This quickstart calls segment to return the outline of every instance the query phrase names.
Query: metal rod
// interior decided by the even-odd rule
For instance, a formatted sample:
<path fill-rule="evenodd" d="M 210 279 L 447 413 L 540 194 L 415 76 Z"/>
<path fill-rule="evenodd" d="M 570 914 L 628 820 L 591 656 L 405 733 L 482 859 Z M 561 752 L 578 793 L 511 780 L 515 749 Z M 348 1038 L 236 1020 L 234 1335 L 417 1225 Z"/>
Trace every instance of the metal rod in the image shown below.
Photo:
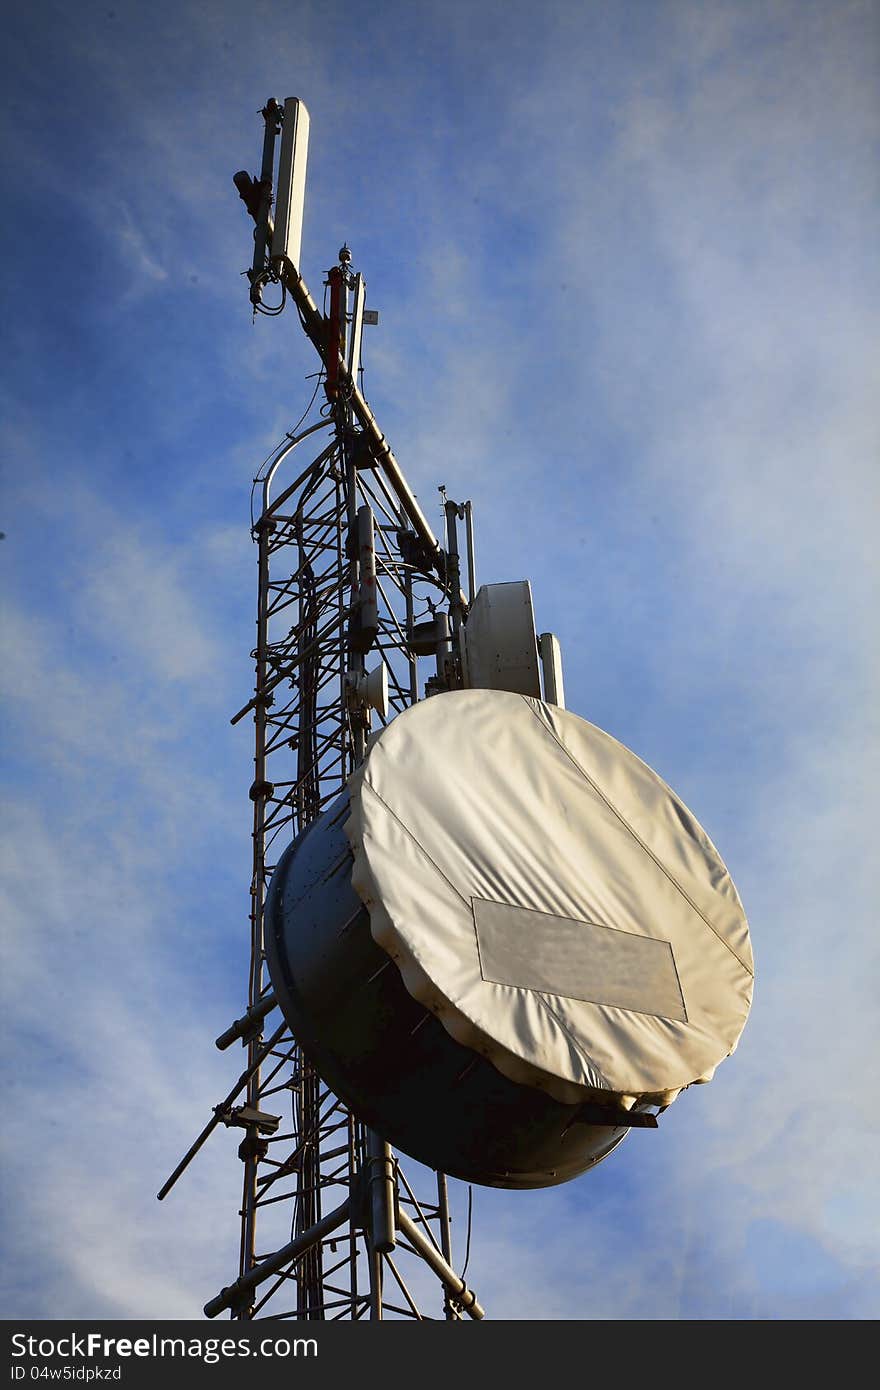
<path fill-rule="evenodd" d="M 276 1031 L 269 1040 L 259 1051 L 249 1066 L 241 1075 L 224 1100 L 215 1109 L 214 1114 L 157 1195 L 158 1200 L 163 1200 L 196 1154 L 213 1131 L 221 1121 L 223 1112 L 227 1110 L 280 1039 L 287 1027 L 286 1021 Z"/>
<path fill-rule="evenodd" d="M 363 653 L 373 645 L 379 628 L 376 569 L 375 538 L 375 525 L 373 511 L 369 504 L 365 503 L 356 509 L 356 529 L 359 563 L 358 621 L 360 630 L 360 646 Z"/>
<path fill-rule="evenodd" d="M 215 1046 L 220 1050 L 225 1050 L 238 1039 L 243 1037 L 253 1028 L 257 1027 L 262 1020 L 276 1007 L 277 1001 L 274 991 L 270 991 L 261 998 L 257 1004 L 247 1009 L 244 1015 L 238 1019 L 223 1033 L 215 1041 Z"/>
<path fill-rule="evenodd" d="M 354 1223 L 350 1221 L 348 1239 L 348 1256 L 350 1275 L 350 1316 L 353 1321 L 357 1316 L 358 1294 L 358 1237 Z M 350 1111 L 346 1116 L 348 1147 L 348 1175 L 354 1174 L 357 1169 L 358 1122 Z"/>
<path fill-rule="evenodd" d="M 279 466 L 290 452 L 304 439 L 315 432 L 328 428 L 331 423 L 323 419 L 292 437 L 279 449 L 263 481 L 263 505 L 262 510 L 263 516 L 276 511 L 283 503 L 304 481 L 308 474 L 317 468 L 332 451 L 336 443 L 329 446 L 270 504 L 270 487 Z"/>
<path fill-rule="evenodd" d="M 304 1068 L 304 1116 L 318 1116 L 317 1133 L 313 1141 L 305 1144 L 300 1172 L 298 1212 L 302 1228 L 313 1229 L 321 1224 L 321 1175 L 320 1114 L 320 1081 L 313 1067 L 309 1065 Z M 307 1319 L 322 1319 L 324 1315 L 323 1304 L 323 1248 L 320 1242 L 313 1242 L 304 1253 L 303 1266 L 298 1284 L 298 1315 Z"/>
<path fill-rule="evenodd" d="M 471 605 L 474 601 L 476 590 L 476 582 L 473 523 L 473 509 L 471 501 L 464 503 L 465 510 L 467 555 L 468 563 L 468 600 Z"/>
<path fill-rule="evenodd" d="M 442 1255 L 447 1262 L 452 1268 L 451 1227 L 451 1223 L 448 1198 L 448 1186 L 446 1174 L 437 1171 L 438 1215 L 440 1230 L 440 1244 Z M 444 1294 L 444 1312 L 447 1320 L 456 1320 L 456 1313 L 447 1289 Z"/>
<path fill-rule="evenodd" d="M 311 654 L 334 629 L 339 621 L 338 614 L 334 615 L 308 646 L 291 658 L 290 662 L 275 676 L 263 681 L 258 693 L 230 719 L 230 724 L 235 725 L 252 709 L 257 709 L 263 699 L 292 674 L 303 658 Z"/>
<path fill-rule="evenodd" d="M 406 637 L 411 644 L 414 624 L 414 604 L 413 575 L 411 566 L 407 564 L 404 569 L 404 590 Z M 413 704 L 417 703 L 419 698 L 418 685 L 418 659 L 410 646 L 408 652 L 408 661 L 410 685 L 410 697 Z M 406 513 L 401 509 L 400 516 L 401 529 L 406 529 Z"/>
<path fill-rule="evenodd" d="M 379 1251 L 369 1247 L 370 1296 L 369 1294 L 370 1319 L 378 1321 L 383 1319 L 383 1256 Z"/>
<path fill-rule="evenodd" d="M 424 1319 L 394 1262 L 390 1255 L 386 1255 L 385 1260 L 408 1304 L 412 1314 L 415 1319 L 420 1321 Z"/>
<path fill-rule="evenodd" d="M 345 462 L 345 476 L 349 555 L 348 560 L 348 586 L 352 600 L 346 640 L 346 661 L 356 691 L 359 677 L 365 673 L 364 653 L 359 649 L 360 581 L 360 554 L 358 545 L 357 470 L 352 450 L 345 447 L 348 410 L 343 405 L 339 425 L 340 446 Z M 360 707 L 353 695 L 346 698 L 353 748 L 354 765 L 358 766 L 363 760 L 365 753 L 367 722 L 366 707 Z"/>
<path fill-rule="evenodd" d="M 250 295 L 252 303 L 256 306 L 262 301 L 262 283 L 265 270 L 267 245 L 271 235 L 270 222 L 272 199 L 275 143 L 280 126 L 281 108 L 274 98 L 270 98 L 262 112 L 265 125 L 261 166 L 259 207 L 255 216 L 254 253 L 250 280 L 251 288 Z"/>
<path fill-rule="evenodd" d="M 339 1207 L 263 1261 L 254 1265 L 232 1285 L 225 1288 L 204 1306 L 204 1312 L 207 1318 L 213 1318 L 226 1309 L 241 1306 L 260 1283 L 301 1257 L 346 1221 L 350 1215 L 351 1201 L 347 1198 Z"/>
<path fill-rule="evenodd" d="M 338 391 L 340 360 L 343 349 L 343 338 L 345 318 L 344 298 L 345 292 L 343 273 L 339 266 L 334 266 L 329 273 L 330 301 L 329 316 L 325 331 L 326 343 L 325 365 L 326 369 L 325 391 L 330 401 L 335 401 Z"/>
<path fill-rule="evenodd" d="M 266 805 L 263 790 L 266 785 L 266 703 L 258 698 L 255 707 L 255 726 L 252 877 L 251 882 L 251 945 L 248 1008 L 257 1007 L 263 995 L 263 914 L 265 895 L 265 831 Z M 240 1275 L 245 1275 L 255 1261 L 255 1246 L 258 1154 L 260 1137 L 257 1126 L 249 1125 L 241 1151 L 243 1158 L 242 1219 L 239 1268 Z M 257 634 L 255 688 L 258 696 L 263 695 L 267 679 L 269 549 L 271 522 L 258 527 L 258 577 Z M 259 1109 L 261 1055 L 256 1040 L 252 1039 L 248 1044 L 251 1073 L 248 1082 L 248 1104 L 255 1110 Z"/>
<path fill-rule="evenodd" d="M 346 366 L 340 360 L 338 368 L 339 383 L 347 388 L 346 396 L 353 411 L 367 436 L 372 457 L 382 467 L 416 532 L 431 552 L 432 559 L 437 560 L 440 552 L 439 543 L 417 501 L 408 486 L 388 441 L 380 429 L 368 404 L 350 375 Z M 302 277 L 286 262 L 283 271 L 283 283 L 299 309 L 305 331 L 327 367 L 329 354 L 325 333 L 325 323 Z"/>
<path fill-rule="evenodd" d="M 442 1253 L 441 1247 L 437 1242 L 432 1232 L 426 1215 L 416 1197 L 402 1169 L 399 1174 L 400 1180 L 405 1188 L 410 1202 L 416 1212 L 427 1237 L 438 1252 Z"/>
<path fill-rule="evenodd" d="M 450 597 L 449 615 L 451 619 L 454 645 L 457 655 L 459 647 L 459 634 L 464 614 L 463 597 L 460 586 L 460 562 L 457 532 L 457 521 L 463 514 L 462 508 L 454 501 L 444 500 L 447 536 L 447 579 Z"/>
<path fill-rule="evenodd" d="M 426 1237 L 404 1210 L 400 1209 L 397 1219 L 399 1230 L 433 1270 L 455 1300 L 472 1319 L 480 1320 L 486 1315 L 473 1293 Z"/>
<path fill-rule="evenodd" d="M 370 1204 L 370 1237 L 372 1247 L 382 1254 L 390 1253 L 396 1246 L 394 1161 L 389 1144 L 381 1139 L 374 1131 L 370 1130 L 367 1135 L 367 1143 Z"/>

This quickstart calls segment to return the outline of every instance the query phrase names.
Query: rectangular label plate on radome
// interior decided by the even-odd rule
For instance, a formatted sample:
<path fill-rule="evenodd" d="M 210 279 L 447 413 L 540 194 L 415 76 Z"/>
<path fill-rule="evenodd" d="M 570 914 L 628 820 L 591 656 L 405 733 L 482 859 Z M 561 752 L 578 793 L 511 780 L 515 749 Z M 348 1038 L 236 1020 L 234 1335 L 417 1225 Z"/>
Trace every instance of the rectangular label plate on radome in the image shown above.
<path fill-rule="evenodd" d="M 638 935 L 593 922 L 569 918 L 478 898 L 471 898 L 483 980 L 686 1022 L 687 1017 L 670 942 Z"/>

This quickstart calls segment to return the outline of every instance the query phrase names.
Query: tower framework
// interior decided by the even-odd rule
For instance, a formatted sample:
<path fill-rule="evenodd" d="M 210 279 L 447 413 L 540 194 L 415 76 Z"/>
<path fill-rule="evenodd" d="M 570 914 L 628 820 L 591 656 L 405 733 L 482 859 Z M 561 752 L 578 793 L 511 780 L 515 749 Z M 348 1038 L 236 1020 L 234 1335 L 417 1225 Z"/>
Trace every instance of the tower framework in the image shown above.
<path fill-rule="evenodd" d="M 280 106 L 270 100 L 263 112 L 266 128 L 259 196 L 245 200 L 256 224 L 250 299 L 258 310 L 270 280 L 292 299 L 321 360 L 314 416 L 287 435 L 259 472 L 252 497 L 252 534 L 259 554 L 254 694 L 231 723 L 251 717 L 254 725 L 253 834 L 247 1010 L 216 1042 L 223 1049 L 240 1040 L 246 1049 L 246 1068 L 158 1195 L 163 1198 L 218 1124 L 240 1130 L 243 1177 L 238 1278 L 204 1306 L 208 1317 L 327 1319 L 438 1316 L 484 1316 L 476 1297 L 453 1267 L 448 1181 L 442 1172 L 411 1179 L 383 1138 L 369 1130 L 326 1085 L 279 1014 L 266 970 L 264 919 L 267 889 L 279 854 L 339 797 L 367 748 L 374 721 L 383 724 L 419 699 L 419 657 L 434 658 L 426 695 L 461 682 L 454 636 L 468 601 L 461 590 L 457 522 L 467 520 L 470 594 L 474 588 L 471 510 L 445 499 L 446 549 L 435 537 L 359 387 L 365 286 L 345 246 L 328 274 L 323 314 L 289 261 L 273 267 L 268 258 L 274 141 L 284 121 Z"/>
<path fill-rule="evenodd" d="M 271 994 L 265 978 L 264 917 L 266 891 L 279 851 L 333 804 L 363 756 L 373 717 L 384 722 L 418 699 L 417 621 L 449 597 L 438 576 L 425 573 L 424 550 L 379 468 L 358 466 L 364 440 L 342 391 L 322 420 L 284 442 L 258 481 L 259 514 L 252 529 L 259 553 L 255 696 L 237 718 L 252 710 L 255 729 L 251 935 L 248 1014 L 256 1021 Z M 257 1317 L 295 1285 L 290 1315 L 300 1317 L 423 1316 L 399 1250 L 424 1257 L 423 1242 L 452 1270 L 447 1178 L 436 1174 L 429 1197 L 419 1198 L 394 1154 L 331 1093 L 287 1030 L 269 1047 L 255 1021 L 249 1025 L 247 1102 L 233 1119 L 245 1124 L 240 1273 L 245 1280 L 260 1263 L 264 1243 L 257 1232 L 274 1216 L 269 1207 L 291 1207 L 290 1240 L 302 1240 L 349 1204 L 341 1221 L 262 1285 L 259 1295 L 238 1309 Z M 371 711 L 366 666 L 379 659 L 387 682 L 387 709 Z M 272 487 L 301 449 L 320 441 L 324 447 L 272 497 Z M 469 1293 L 446 1280 L 444 1310 L 455 1318 Z M 291 1104 L 291 1127 L 276 1114 L 281 1096 Z"/>

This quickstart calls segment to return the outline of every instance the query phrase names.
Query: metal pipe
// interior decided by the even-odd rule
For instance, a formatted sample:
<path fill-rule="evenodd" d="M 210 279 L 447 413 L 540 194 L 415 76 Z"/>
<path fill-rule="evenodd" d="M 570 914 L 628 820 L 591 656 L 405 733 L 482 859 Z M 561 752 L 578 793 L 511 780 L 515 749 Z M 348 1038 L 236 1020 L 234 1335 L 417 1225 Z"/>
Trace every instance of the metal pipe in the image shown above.
<path fill-rule="evenodd" d="M 439 543 L 407 483 L 388 441 L 379 428 L 370 408 L 344 363 L 339 362 L 338 381 L 348 388 L 346 394 L 349 404 L 368 438 L 372 457 L 383 469 L 416 532 L 431 551 L 434 558 L 439 560 L 440 548 Z M 286 262 L 283 269 L 283 284 L 298 308 L 304 329 L 327 367 L 328 350 L 324 318 L 317 307 L 303 278 Z"/>
<path fill-rule="evenodd" d="M 328 272 L 330 295 L 329 314 L 326 331 L 326 347 L 325 364 L 326 368 L 325 391 L 329 400 L 336 401 L 338 389 L 340 358 L 344 354 L 343 341 L 345 318 L 344 304 L 346 295 L 342 269 L 337 265 Z"/>
<path fill-rule="evenodd" d="M 314 1117 L 316 1124 L 315 1140 L 303 1146 L 298 1187 L 298 1221 L 301 1231 L 314 1230 L 322 1221 L 320 1089 L 321 1084 L 313 1066 L 307 1064 L 303 1069 L 303 1115 Z M 323 1244 L 317 1240 L 304 1252 L 297 1294 L 298 1317 L 311 1320 L 323 1320 L 325 1316 L 323 1288 Z"/>
<path fill-rule="evenodd" d="M 256 695 L 230 719 L 230 724 L 234 725 L 253 709 L 257 708 L 274 689 L 290 676 L 306 657 L 310 656 L 340 623 L 339 614 L 334 614 L 309 645 L 296 654 L 276 675 L 265 681 Z"/>
<path fill-rule="evenodd" d="M 437 634 L 436 657 L 436 671 L 439 678 L 445 680 L 447 675 L 447 664 L 452 651 L 449 620 L 448 615 L 442 611 L 437 611 L 434 616 L 435 630 Z"/>
<path fill-rule="evenodd" d="M 425 1236 L 404 1210 L 398 1212 L 398 1226 L 400 1231 L 436 1274 L 458 1304 L 472 1319 L 481 1320 L 485 1315 L 473 1292 L 455 1272 L 447 1261 Z"/>
<path fill-rule="evenodd" d="M 436 564 L 440 556 L 440 546 L 416 499 L 409 488 L 400 467 L 386 438 L 379 428 L 370 408 L 344 362 L 340 362 L 337 375 L 340 383 L 347 388 L 347 399 L 369 440 L 372 457 L 384 470 L 417 533 L 430 550 Z M 281 270 L 281 282 L 297 306 L 304 329 L 327 368 L 329 354 L 325 319 L 317 307 L 304 280 L 297 270 L 285 258 Z"/>
<path fill-rule="evenodd" d="M 370 1236 L 372 1248 L 383 1254 L 389 1253 L 396 1247 L 394 1161 L 389 1144 L 381 1139 L 374 1131 L 369 1130 L 367 1140 L 370 1205 Z"/>
<path fill-rule="evenodd" d="M 400 1290 L 407 1302 L 410 1311 L 415 1319 L 419 1321 L 425 1320 L 398 1269 L 390 1256 L 386 1256 L 385 1260 Z"/>
<path fill-rule="evenodd" d="M 378 615 L 374 518 L 371 507 L 365 503 L 357 509 L 357 537 L 359 560 L 359 607 L 358 611 L 360 646 L 362 652 L 366 652 L 374 643 L 379 628 Z"/>
<path fill-rule="evenodd" d="M 440 1245 L 443 1256 L 451 1266 L 452 1255 L 451 1250 L 451 1222 L 448 1201 L 448 1186 L 446 1174 L 438 1170 L 437 1175 L 438 1201 L 438 1211 L 440 1226 Z"/>
<path fill-rule="evenodd" d="M 460 562 L 456 522 L 463 514 L 459 504 L 446 499 L 444 508 L 445 512 L 447 537 L 447 579 L 450 597 L 450 614 L 455 645 L 458 646 L 458 635 L 462 623 L 463 611 L 462 595 L 460 585 Z"/>
<path fill-rule="evenodd" d="M 383 1257 L 379 1250 L 369 1249 L 370 1298 L 370 1320 L 382 1320 L 383 1314 Z"/>
<path fill-rule="evenodd" d="M 407 646 L 407 655 L 410 686 L 410 699 L 413 704 L 418 703 L 418 659 L 411 647 L 414 619 L 414 603 L 413 576 L 411 566 L 407 563 L 404 568 L 404 578 L 403 582 L 405 605 L 405 615 Z M 401 530 L 406 530 L 406 513 L 401 509 L 399 516 Z"/>
<path fill-rule="evenodd" d="M 467 501 L 464 505 L 465 511 L 467 546 L 468 568 L 468 600 L 471 605 L 475 599 L 476 587 L 473 518 L 473 510 L 471 501 Z"/>
<path fill-rule="evenodd" d="M 203 1307 L 206 1318 L 213 1318 L 226 1309 L 241 1306 L 259 1284 L 302 1256 L 346 1221 L 350 1215 L 351 1201 L 348 1197 L 341 1205 L 328 1215 L 263 1261 L 255 1265 L 232 1285 L 225 1288 Z"/>
<path fill-rule="evenodd" d="M 244 1015 L 238 1019 L 223 1033 L 215 1041 L 215 1046 L 220 1050 L 225 1050 L 255 1027 L 276 1007 L 277 1001 L 274 992 L 270 991 L 255 1005 L 247 1009 Z"/>
<path fill-rule="evenodd" d="M 252 1060 L 249 1066 L 241 1075 L 224 1100 L 214 1108 L 214 1114 L 157 1195 L 159 1201 L 163 1200 L 206 1140 L 221 1121 L 222 1117 L 268 1055 L 280 1040 L 288 1025 L 284 1022 Z"/>
<path fill-rule="evenodd" d="M 331 445 L 299 475 L 289 487 L 270 505 L 270 487 L 279 466 L 289 453 L 305 438 L 318 431 L 329 428 L 330 422 L 322 419 L 299 434 L 291 437 L 286 444 L 281 445 L 263 481 L 263 503 L 262 512 L 264 517 L 271 510 L 276 510 L 295 490 L 308 474 L 336 445 Z"/>
<path fill-rule="evenodd" d="M 254 243 L 254 254 L 250 279 L 251 288 L 250 299 L 255 306 L 262 302 L 262 279 L 265 268 L 267 246 L 272 234 L 271 219 L 275 143 L 280 126 L 281 108 L 274 98 L 270 98 L 262 112 L 265 124 L 260 180 L 261 190 L 260 205 L 255 220 Z"/>
<path fill-rule="evenodd" d="M 358 638 L 361 556 L 358 543 L 359 535 L 357 489 L 358 470 L 349 441 L 350 410 L 347 403 L 340 402 L 336 411 L 337 437 L 340 453 L 344 461 L 348 534 L 348 586 L 351 599 L 351 611 L 346 638 L 348 667 L 356 688 L 358 677 L 365 673 L 364 653 L 360 649 Z M 352 749 L 355 766 L 359 766 L 366 754 L 367 712 L 353 700 L 349 705 L 349 718 L 352 740 Z"/>
<path fill-rule="evenodd" d="M 350 1281 L 350 1317 L 354 1321 L 357 1317 L 358 1295 L 358 1235 L 354 1223 L 350 1221 L 348 1237 Z M 357 1145 L 358 1123 L 352 1113 L 348 1112 L 347 1118 L 348 1158 L 348 1171 L 351 1176 L 357 1171 Z"/>
<path fill-rule="evenodd" d="M 263 973 L 264 965 L 263 915 L 265 896 L 265 797 L 259 793 L 254 797 L 251 899 L 251 951 L 248 1008 L 258 1006 L 264 992 Z M 255 1125 L 246 1127 L 247 1142 L 240 1150 L 243 1156 L 242 1217 L 239 1273 L 244 1276 L 255 1262 L 257 1180 L 259 1131 Z M 257 698 L 264 693 L 267 679 L 270 523 L 258 526 L 258 577 L 257 634 L 255 691 Z M 258 698 L 255 710 L 254 788 L 262 789 L 266 781 L 266 702 Z M 261 1048 L 253 1038 L 248 1045 L 251 1074 L 248 1080 L 247 1101 L 254 1110 L 259 1110 Z"/>
<path fill-rule="evenodd" d="M 438 1208 L 438 1215 L 440 1231 L 440 1245 L 443 1256 L 451 1268 L 452 1262 L 451 1235 L 451 1221 L 449 1207 L 447 1178 L 445 1173 L 438 1171 L 437 1176 Z M 456 1316 L 448 1291 L 445 1289 L 444 1306 L 446 1320 L 455 1320 Z"/>

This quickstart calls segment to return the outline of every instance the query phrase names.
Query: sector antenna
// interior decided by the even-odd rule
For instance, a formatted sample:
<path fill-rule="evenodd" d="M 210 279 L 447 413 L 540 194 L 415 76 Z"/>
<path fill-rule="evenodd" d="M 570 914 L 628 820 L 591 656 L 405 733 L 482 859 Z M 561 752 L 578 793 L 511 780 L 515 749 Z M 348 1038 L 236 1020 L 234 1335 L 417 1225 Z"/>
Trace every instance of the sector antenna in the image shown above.
<path fill-rule="evenodd" d="M 363 392 L 363 329 L 378 321 L 346 244 L 326 274 L 320 310 L 302 277 L 303 218 L 310 117 L 301 99 L 266 102 L 261 173 L 233 177 L 254 224 L 254 256 L 247 274 L 254 313 L 275 315 L 290 302 L 320 361 L 314 403 L 263 465 L 255 482 L 252 530 L 258 569 L 254 692 L 231 719 L 254 725 L 253 850 L 247 1007 L 216 1043 L 245 1048 L 245 1068 L 158 1195 L 164 1199 L 214 1129 L 237 1130 L 243 1175 L 237 1274 L 204 1306 L 207 1317 L 324 1319 L 483 1318 L 479 1297 L 465 1282 L 470 1230 L 453 1250 L 451 1214 L 471 1207 L 448 1183 L 539 1189 L 575 1179 L 609 1156 L 633 1130 L 650 1130 L 682 1091 L 709 1078 L 735 1047 L 748 1015 L 754 978 L 748 926 L 736 889 L 708 834 L 661 777 L 613 737 L 565 707 L 562 655 L 557 637 L 537 630 L 531 584 L 508 576 L 477 586 L 472 504 L 441 495 L 442 535 L 436 536 Z"/>

